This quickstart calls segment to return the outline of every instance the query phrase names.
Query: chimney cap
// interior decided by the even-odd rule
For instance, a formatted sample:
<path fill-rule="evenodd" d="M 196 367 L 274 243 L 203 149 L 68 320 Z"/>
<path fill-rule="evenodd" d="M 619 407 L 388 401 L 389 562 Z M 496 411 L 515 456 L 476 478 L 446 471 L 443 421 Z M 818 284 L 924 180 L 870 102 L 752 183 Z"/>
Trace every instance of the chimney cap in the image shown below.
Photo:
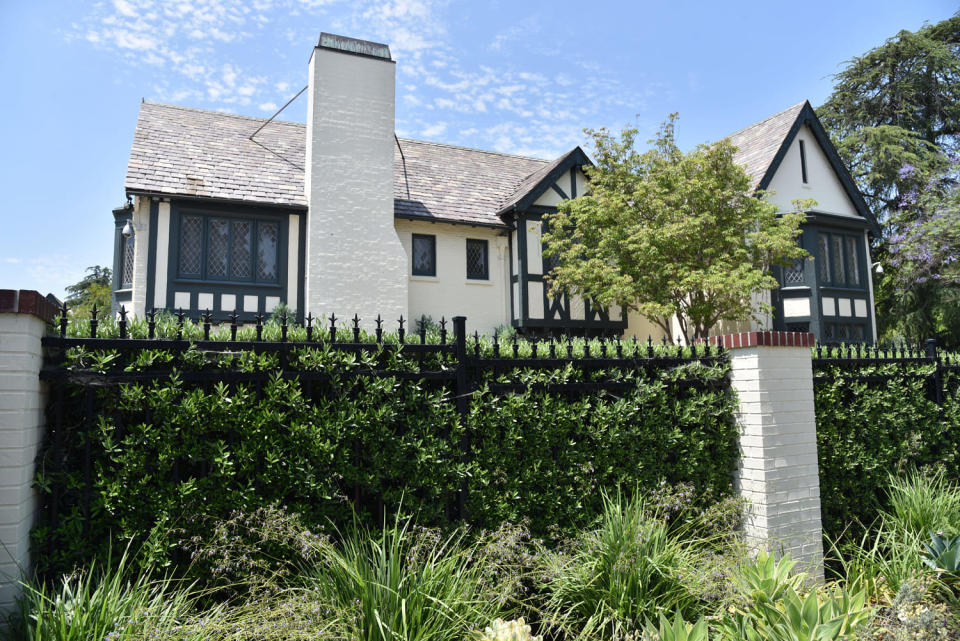
<path fill-rule="evenodd" d="M 320 48 L 330 49 L 348 53 L 381 59 L 392 60 L 388 45 L 322 32 L 317 46 Z"/>

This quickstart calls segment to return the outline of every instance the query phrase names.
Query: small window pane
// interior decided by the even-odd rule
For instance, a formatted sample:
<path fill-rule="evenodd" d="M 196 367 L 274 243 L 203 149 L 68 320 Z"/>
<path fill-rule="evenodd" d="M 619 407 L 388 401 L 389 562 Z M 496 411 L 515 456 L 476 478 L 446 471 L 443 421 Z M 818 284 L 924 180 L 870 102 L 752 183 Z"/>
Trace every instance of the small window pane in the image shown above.
<path fill-rule="evenodd" d="M 231 266 L 230 265 L 231 277 L 234 279 L 249 279 L 251 274 L 251 260 L 252 254 L 251 243 L 252 239 L 251 234 L 251 223 L 248 221 L 234 221 L 231 223 L 232 229 Z"/>
<path fill-rule="evenodd" d="M 819 275 L 820 281 L 824 283 L 830 282 L 829 241 L 826 235 L 820 234 L 818 238 L 819 247 L 819 251 L 817 259 Z"/>
<path fill-rule="evenodd" d="M 852 337 L 854 341 L 862 342 L 865 337 L 865 330 L 864 326 L 860 325 L 853 325 L 853 333 Z"/>
<path fill-rule="evenodd" d="M 841 284 L 845 283 L 845 274 L 843 256 L 842 237 L 838 236 L 832 236 L 832 248 L 833 276 L 832 282 L 836 284 Z"/>
<path fill-rule="evenodd" d="M 484 240 L 467 239 L 466 246 L 467 278 L 485 280 L 489 279 L 488 258 L 488 242 Z"/>
<path fill-rule="evenodd" d="M 855 237 L 846 237 L 846 259 L 848 284 L 855 285 L 860 285 L 860 277 L 858 263 L 857 243 Z"/>
<path fill-rule="evenodd" d="M 229 228 L 227 219 L 210 219 L 208 228 L 209 238 L 207 266 L 207 277 L 215 279 L 224 279 L 227 275 Z"/>
<path fill-rule="evenodd" d="M 279 230 L 277 223 L 262 223 L 257 224 L 257 252 L 258 256 L 257 265 L 257 280 L 276 282 L 278 275 L 277 263 Z"/>
<path fill-rule="evenodd" d="M 412 237 L 412 275 L 436 276 L 436 253 L 435 236 L 415 234 Z"/>
<path fill-rule="evenodd" d="M 201 271 L 202 257 L 202 247 L 203 243 L 202 234 L 203 223 L 201 217 L 187 216 L 182 218 L 180 242 L 179 270 L 180 274 L 199 276 Z"/>
<path fill-rule="evenodd" d="M 804 258 L 799 258 L 794 261 L 792 265 L 784 269 L 784 285 L 797 284 L 802 284 L 804 281 Z"/>
<path fill-rule="evenodd" d="M 126 288 L 132 286 L 133 271 L 134 265 L 135 237 L 132 234 L 129 238 L 123 238 L 122 247 L 122 258 L 121 281 L 121 286 Z"/>

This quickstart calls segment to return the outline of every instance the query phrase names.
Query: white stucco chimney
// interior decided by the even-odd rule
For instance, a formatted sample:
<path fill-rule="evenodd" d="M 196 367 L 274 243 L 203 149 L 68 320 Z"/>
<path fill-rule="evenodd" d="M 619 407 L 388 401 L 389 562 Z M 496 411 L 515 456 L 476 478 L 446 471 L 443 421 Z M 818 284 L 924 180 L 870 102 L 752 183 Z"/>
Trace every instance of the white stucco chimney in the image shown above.
<path fill-rule="evenodd" d="M 307 125 L 305 187 L 309 209 L 307 220 L 305 311 L 318 315 L 334 313 L 342 319 L 359 313 L 365 327 L 372 327 L 379 313 L 393 330 L 400 315 L 407 317 L 407 258 L 394 227 L 393 183 L 394 171 L 395 64 L 386 45 L 323 33 L 310 58 Z"/>

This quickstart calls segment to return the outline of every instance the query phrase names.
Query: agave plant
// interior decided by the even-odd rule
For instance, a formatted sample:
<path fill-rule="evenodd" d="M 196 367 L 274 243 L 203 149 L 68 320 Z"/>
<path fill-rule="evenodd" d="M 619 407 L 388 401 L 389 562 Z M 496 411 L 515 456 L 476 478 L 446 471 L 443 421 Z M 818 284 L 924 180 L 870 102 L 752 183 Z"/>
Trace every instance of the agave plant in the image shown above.
<path fill-rule="evenodd" d="M 789 587 L 780 602 L 764 604 L 758 608 L 758 616 L 741 619 L 738 623 L 735 637 L 730 635 L 732 628 L 727 629 L 727 638 L 736 638 L 748 641 L 768 641 L 773 638 L 779 641 L 836 641 L 846 638 L 871 616 L 872 609 L 865 607 L 866 594 L 864 590 L 853 594 L 844 589 L 834 592 L 811 592 L 805 598 Z"/>
<path fill-rule="evenodd" d="M 960 579 L 960 535 L 951 537 L 932 532 L 930 534 L 931 540 L 929 544 L 924 544 L 925 552 L 922 557 L 923 562 L 935 571 L 943 578 L 954 580 Z"/>
<path fill-rule="evenodd" d="M 643 635 L 643 641 L 709 641 L 709 632 L 706 622 L 702 617 L 694 624 L 688 624 L 678 611 L 672 622 L 661 613 L 659 617 L 659 625 L 648 622 Z"/>

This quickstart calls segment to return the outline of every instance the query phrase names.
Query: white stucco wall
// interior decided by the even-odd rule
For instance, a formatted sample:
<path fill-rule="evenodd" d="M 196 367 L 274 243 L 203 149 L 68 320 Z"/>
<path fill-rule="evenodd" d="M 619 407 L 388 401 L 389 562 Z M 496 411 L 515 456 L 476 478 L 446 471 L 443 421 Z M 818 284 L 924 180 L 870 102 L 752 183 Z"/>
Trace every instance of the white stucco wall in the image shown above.
<path fill-rule="evenodd" d="M 467 316 L 467 328 L 470 333 L 476 331 L 488 335 L 501 325 L 510 325 L 508 240 L 503 230 L 481 227 L 429 223 L 416 221 L 396 220 L 396 230 L 406 254 L 405 274 L 408 281 L 408 300 L 409 318 L 415 321 L 425 315 L 438 322 L 443 316 L 449 321 L 454 315 Z M 412 233 L 432 235 L 436 236 L 437 268 L 436 277 L 412 276 L 411 256 Z M 489 281 L 466 279 L 466 242 L 468 238 L 488 241 Z M 391 320 L 391 329 L 395 327 L 395 315 Z M 412 331 L 417 325 L 412 324 L 408 326 Z"/>
<path fill-rule="evenodd" d="M 391 61 L 346 53 L 315 47 L 309 66 L 306 169 L 306 195 L 308 200 L 306 292 L 304 310 L 316 315 L 334 313 L 344 318 L 359 313 L 365 327 L 373 328 L 376 315 L 388 318 L 408 317 L 407 257 L 394 228 L 393 177 L 395 84 L 395 64 Z"/>
<path fill-rule="evenodd" d="M 768 187 L 768 200 L 776 204 L 783 210 L 792 209 L 792 200 L 813 198 L 817 203 L 812 211 L 848 216 L 858 216 L 855 208 L 815 137 L 807 126 L 803 126 L 794 139 Z M 808 181 L 805 185 L 802 180 L 801 160 L 799 142 L 804 141 Z"/>

